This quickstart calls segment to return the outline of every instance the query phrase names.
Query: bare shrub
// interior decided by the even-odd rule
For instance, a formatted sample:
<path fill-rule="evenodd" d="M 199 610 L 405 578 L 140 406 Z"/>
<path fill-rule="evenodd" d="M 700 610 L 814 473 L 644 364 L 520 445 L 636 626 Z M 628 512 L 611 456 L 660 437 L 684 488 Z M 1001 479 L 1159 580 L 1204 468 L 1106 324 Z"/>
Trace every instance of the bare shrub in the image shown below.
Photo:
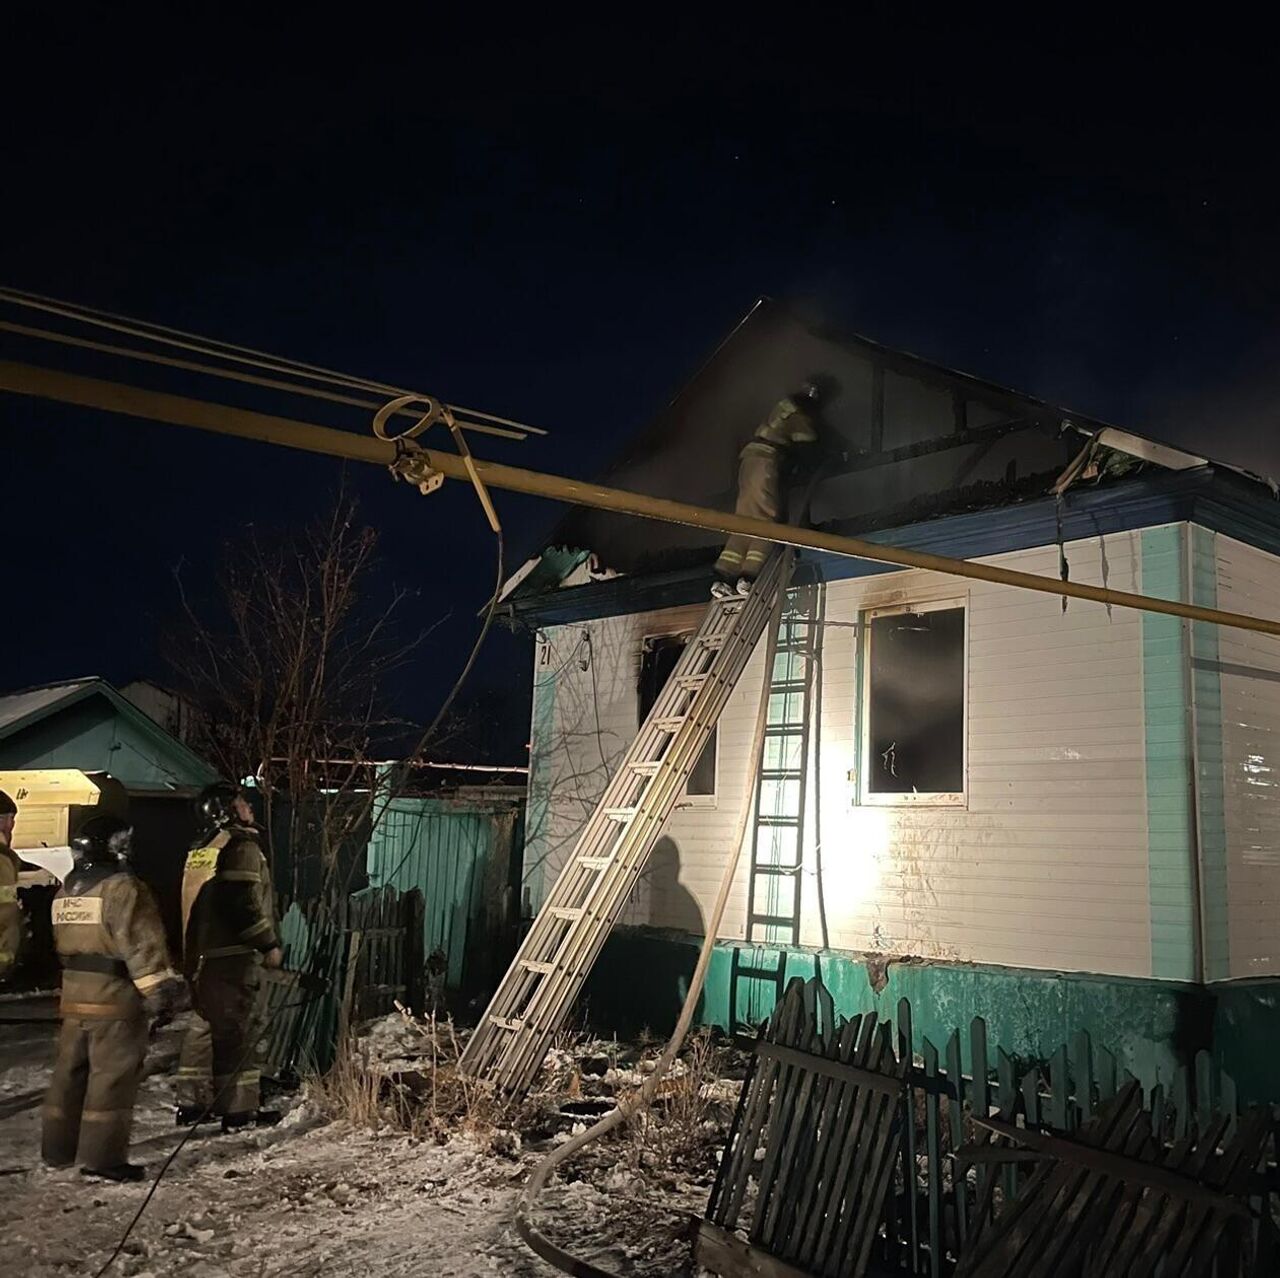
<path fill-rule="evenodd" d="M 709 1159 L 712 1166 L 732 1100 L 725 1095 L 721 1080 L 727 1052 L 710 1031 L 703 1029 L 691 1034 L 668 1076 L 659 1082 L 651 1107 L 639 1109 L 631 1115 L 627 1128 L 632 1147 L 631 1157 L 636 1167 L 705 1170 Z"/>

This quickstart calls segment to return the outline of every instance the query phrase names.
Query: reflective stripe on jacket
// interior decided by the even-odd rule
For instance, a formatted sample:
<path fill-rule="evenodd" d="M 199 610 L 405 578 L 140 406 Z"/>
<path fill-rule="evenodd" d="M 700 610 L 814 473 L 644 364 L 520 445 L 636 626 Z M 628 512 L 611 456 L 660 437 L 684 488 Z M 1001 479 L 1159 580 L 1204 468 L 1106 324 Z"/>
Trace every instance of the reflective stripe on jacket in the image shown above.
<path fill-rule="evenodd" d="M 274 915 L 274 899 L 269 867 L 257 841 L 256 830 L 234 826 L 188 852 L 182 883 L 184 943 L 184 967 L 189 977 L 194 974 L 203 960 L 269 951 L 279 944 Z"/>
<path fill-rule="evenodd" d="M 67 1017 L 120 1019 L 143 1015 L 144 1000 L 156 993 L 165 982 L 178 979 L 171 965 L 161 916 L 150 889 L 131 873 L 115 866 L 76 866 L 52 900 L 52 919 L 55 944 L 63 966 L 61 1013 Z"/>

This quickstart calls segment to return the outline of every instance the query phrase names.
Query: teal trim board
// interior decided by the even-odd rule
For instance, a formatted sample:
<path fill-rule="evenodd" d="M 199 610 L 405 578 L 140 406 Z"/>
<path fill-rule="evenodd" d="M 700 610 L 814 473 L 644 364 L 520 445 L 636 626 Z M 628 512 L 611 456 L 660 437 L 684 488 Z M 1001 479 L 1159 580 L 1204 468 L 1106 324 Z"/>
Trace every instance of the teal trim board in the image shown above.
<path fill-rule="evenodd" d="M 1193 869 L 1194 839 L 1187 698 L 1188 680 L 1183 621 L 1177 618 L 1144 612 L 1142 618 L 1143 694 L 1148 842 L 1148 866 L 1152 977 L 1176 980 L 1197 980 L 1195 948 L 1197 902 Z M 1142 592 L 1165 599 L 1183 600 L 1185 571 L 1184 524 L 1144 530 L 1141 535 Z"/>
<path fill-rule="evenodd" d="M 1022 1061 L 1047 1060 L 1057 1048 L 1083 1029 L 1096 1045 L 1113 1053 L 1119 1070 L 1130 1072 L 1148 1088 L 1159 1082 L 1167 1087 L 1198 1046 L 1206 1046 L 1236 1081 L 1241 1098 L 1250 1103 L 1280 1102 L 1280 1072 L 1271 1067 L 1280 1053 L 1280 980 L 1201 987 L 1179 982 L 911 960 L 869 965 L 865 957 L 842 952 L 782 949 L 720 941 L 714 951 L 695 1023 L 729 1030 L 732 1008 L 737 1029 L 766 1018 L 788 980 L 820 975 L 844 1016 L 873 1011 L 881 1018 L 895 1019 L 900 998 L 910 1000 L 917 1054 L 926 1039 L 942 1050 L 954 1029 L 960 1029 L 964 1065 L 970 1066 L 968 1026 L 976 1015 L 987 1021 L 988 1042 Z M 614 929 L 583 991 L 587 1019 L 596 1033 L 631 1037 L 645 1030 L 664 1036 L 676 1022 L 697 958 L 700 938 L 645 928 Z M 735 950 L 741 967 L 781 969 L 783 980 L 759 979 L 748 992 L 741 974 L 734 985 Z"/>
<path fill-rule="evenodd" d="M 1205 980 L 1212 982 L 1230 977 L 1223 721 L 1218 627 L 1207 623 L 1191 623 L 1191 658 L 1197 780 L 1197 815 L 1199 826 L 1200 878 Z M 1218 603 L 1216 533 L 1194 525 L 1191 529 L 1191 594 L 1193 603 L 1215 609 Z"/>

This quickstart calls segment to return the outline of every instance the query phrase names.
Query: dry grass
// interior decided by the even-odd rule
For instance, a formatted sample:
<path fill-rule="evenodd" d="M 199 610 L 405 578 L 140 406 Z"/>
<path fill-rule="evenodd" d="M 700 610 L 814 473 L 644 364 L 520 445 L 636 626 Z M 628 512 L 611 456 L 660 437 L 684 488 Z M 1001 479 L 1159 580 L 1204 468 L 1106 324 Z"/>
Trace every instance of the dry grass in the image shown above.
<path fill-rule="evenodd" d="M 310 1093 L 322 1112 L 332 1118 L 374 1129 L 392 1128 L 419 1137 L 442 1141 L 459 1132 L 490 1138 L 515 1116 L 511 1104 L 495 1094 L 492 1086 L 461 1073 L 457 1067 L 462 1048 L 451 1018 L 432 1015 L 420 1022 L 400 1008 L 405 1023 L 413 1028 L 419 1045 L 412 1066 L 392 1070 L 372 1058 L 366 1044 L 346 1037 L 340 1042 L 336 1062 L 326 1074 L 309 1078 Z"/>
<path fill-rule="evenodd" d="M 614 1098 L 615 1083 L 603 1076 L 620 1065 L 618 1043 L 588 1043 L 581 1031 L 563 1030 L 557 1035 L 532 1093 L 517 1101 L 504 1096 L 487 1083 L 458 1072 L 461 1043 L 451 1019 L 432 1015 L 420 1020 L 401 1010 L 408 1033 L 404 1058 L 393 1064 L 375 1058 L 367 1040 L 343 1040 L 335 1064 L 326 1074 L 309 1079 L 310 1094 L 324 1115 L 372 1130 L 394 1130 L 441 1142 L 458 1133 L 468 1134 L 507 1154 L 519 1149 L 522 1138 L 544 1139 L 554 1131 L 594 1121 L 589 1112 L 567 1118 L 563 1107 L 575 1101 L 598 1100 L 606 1107 Z M 659 1083 L 651 1106 L 637 1111 L 607 1142 L 635 1169 L 704 1172 L 712 1168 L 732 1107 L 732 1099 L 726 1100 L 722 1075 L 727 1050 L 707 1031 L 692 1034 L 670 1074 Z M 627 1074 L 636 1083 L 619 1089 L 616 1100 L 625 1108 L 639 1096 L 639 1080 L 652 1071 L 662 1046 L 652 1042 Z"/>
<path fill-rule="evenodd" d="M 699 1030 L 691 1035 L 670 1074 L 658 1084 L 652 1105 L 633 1114 L 627 1126 L 633 1164 L 640 1168 L 702 1169 L 710 1157 L 713 1162 L 723 1135 L 726 1105 L 719 1086 L 725 1063 L 726 1051 L 709 1031 Z"/>

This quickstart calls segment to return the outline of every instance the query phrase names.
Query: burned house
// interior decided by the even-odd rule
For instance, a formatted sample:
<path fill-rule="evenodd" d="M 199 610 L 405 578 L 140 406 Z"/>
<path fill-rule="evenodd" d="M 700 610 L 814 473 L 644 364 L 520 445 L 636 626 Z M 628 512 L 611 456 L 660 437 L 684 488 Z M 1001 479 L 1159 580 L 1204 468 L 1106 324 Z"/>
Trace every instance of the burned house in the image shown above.
<path fill-rule="evenodd" d="M 1083 1028 L 1151 1083 L 1206 1046 L 1231 1068 L 1245 1093 L 1279 1099 L 1269 1062 L 1280 1047 L 1280 791 L 1280 641 L 1258 634 L 874 562 L 803 552 L 783 623 L 788 641 L 767 673 L 760 642 L 587 986 L 594 1015 L 605 1024 L 668 1024 L 678 1006 L 741 813 L 755 786 L 747 754 L 764 678 L 771 679 L 769 744 L 700 1018 L 727 1028 L 760 1020 L 791 976 L 821 973 L 846 1012 L 874 1008 L 887 1015 L 908 995 L 918 1032 L 940 1042 L 953 1026 L 982 1014 L 1005 1049 L 1033 1058 Z M 1280 504 L 1267 481 L 861 339 L 821 331 L 768 302 L 759 304 L 602 479 L 615 487 L 731 510 L 736 454 L 771 404 L 817 369 L 840 385 L 824 416 L 826 462 L 807 492 L 791 494 L 815 526 L 875 541 L 1268 617 L 1280 596 Z M 536 635 L 524 899 L 535 912 L 704 609 L 719 538 L 692 529 L 578 509 L 508 587 L 506 609 Z"/>

